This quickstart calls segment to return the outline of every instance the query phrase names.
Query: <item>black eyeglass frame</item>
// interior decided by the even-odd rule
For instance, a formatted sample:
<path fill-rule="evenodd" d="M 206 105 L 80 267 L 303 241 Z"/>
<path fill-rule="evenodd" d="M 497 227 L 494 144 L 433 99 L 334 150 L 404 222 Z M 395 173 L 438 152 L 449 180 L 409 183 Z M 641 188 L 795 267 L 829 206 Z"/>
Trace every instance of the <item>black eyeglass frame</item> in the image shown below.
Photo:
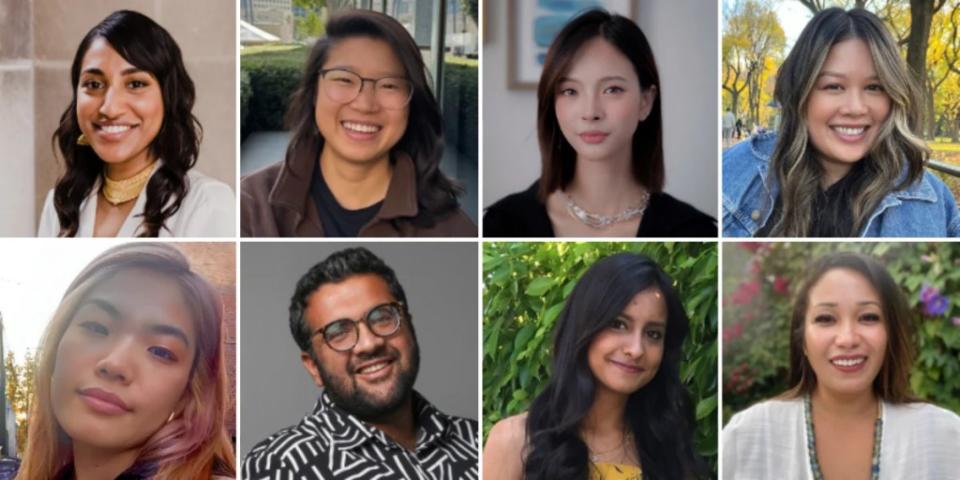
<path fill-rule="evenodd" d="M 355 76 L 360 79 L 360 87 L 352 99 L 343 102 L 331 98 L 329 92 L 326 94 L 330 100 L 343 104 L 348 104 L 357 98 L 362 94 L 364 84 L 368 82 L 373 83 L 374 93 L 376 99 L 377 86 L 380 81 L 388 79 L 402 80 L 408 84 L 409 88 L 409 95 L 405 102 L 402 106 L 393 108 L 393 110 L 399 110 L 409 105 L 414 94 L 414 86 L 412 81 L 406 77 L 396 77 L 392 76 L 377 78 L 376 79 L 363 77 L 352 71 L 344 68 L 336 67 L 338 68 L 321 69 L 318 73 L 318 79 L 325 80 L 326 73 L 335 72 L 344 72 Z"/>
<path fill-rule="evenodd" d="M 320 335 L 329 348 L 338 352 L 346 352 L 351 350 L 356 346 L 359 341 L 360 330 L 358 325 L 362 322 L 366 325 L 369 332 L 381 338 L 386 338 L 395 334 L 399 329 L 407 315 L 404 302 L 386 302 L 373 307 L 360 319 L 354 319 L 344 318 L 336 320 L 317 330 L 310 336 L 313 337 Z M 370 317 L 373 312 L 378 311 L 384 307 L 392 307 L 397 313 L 397 319 L 393 328 L 390 332 L 382 334 L 376 332 L 370 325 Z M 327 336 L 327 331 L 335 325 L 343 324 L 340 322 L 349 322 L 353 323 L 353 340 L 349 347 L 341 349 L 333 346 Z"/>

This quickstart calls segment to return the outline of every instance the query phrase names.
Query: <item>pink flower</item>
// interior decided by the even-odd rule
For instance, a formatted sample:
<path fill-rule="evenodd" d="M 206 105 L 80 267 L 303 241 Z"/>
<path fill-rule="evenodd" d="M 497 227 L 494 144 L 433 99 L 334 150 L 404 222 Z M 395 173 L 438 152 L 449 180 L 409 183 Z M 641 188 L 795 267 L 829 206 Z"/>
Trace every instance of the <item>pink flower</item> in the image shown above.
<path fill-rule="evenodd" d="M 745 250 L 755 253 L 756 252 L 763 247 L 764 244 L 759 242 L 740 242 L 740 246 Z"/>
<path fill-rule="evenodd" d="M 736 324 L 723 330 L 723 341 L 726 343 L 735 340 L 741 336 L 743 332 L 743 324 Z"/>
<path fill-rule="evenodd" d="M 774 279 L 773 286 L 773 291 L 778 294 L 783 295 L 788 294 L 790 281 L 786 278 L 782 276 L 778 276 Z"/>
<path fill-rule="evenodd" d="M 953 317 L 951 320 L 951 321 L 954 326 L 956 326 L 960 327 L 960 317 Z"/>
<path fill-rule="evenodd" d="M 731 295 L 731 301 L 737 305 L 746 305 L 750 303 L 753 297 L 760 292 L 760 284 L 755 281 L 741 283 L 737 290 Z"/>

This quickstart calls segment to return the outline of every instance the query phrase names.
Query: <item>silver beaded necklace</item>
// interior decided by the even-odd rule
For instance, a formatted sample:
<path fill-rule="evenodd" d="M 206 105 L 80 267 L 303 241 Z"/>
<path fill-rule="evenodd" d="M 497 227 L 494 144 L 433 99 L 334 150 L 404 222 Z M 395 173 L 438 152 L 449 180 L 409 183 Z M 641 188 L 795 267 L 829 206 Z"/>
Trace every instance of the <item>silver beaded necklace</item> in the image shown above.
<path fill-rule="evenodd" d="M 637 205 L 630 207 L 615 215 L 609 216 L 590 212 L 582 208 L 575 202 L 570 194 L 563 192 L 567 200 L 566 206 L 567 210 L 572 216 L 585 225 L 595 229 L 602 229 L 615 224 L 642 217 L 649 202 L 649 193 L 644 189 Z"/>

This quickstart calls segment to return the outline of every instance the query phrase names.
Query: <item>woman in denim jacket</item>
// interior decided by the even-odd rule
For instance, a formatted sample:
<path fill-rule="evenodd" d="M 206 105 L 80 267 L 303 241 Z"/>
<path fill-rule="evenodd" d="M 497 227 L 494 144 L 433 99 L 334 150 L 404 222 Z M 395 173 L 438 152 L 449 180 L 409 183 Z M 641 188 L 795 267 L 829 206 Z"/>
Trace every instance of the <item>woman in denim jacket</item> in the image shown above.
<path fill-rule="evenodd" d="M 919 91 L 897 49 L 895 42 L 878 17 L 864 10 L 831 8 L 820 12 L 808 23 L 779 71 L 774 96 L 782 108 L 782 120 L 778 135 L 762 134 L 740 143 L 723 154 L 723 234 L 730 237 L 937 237 L 960 236 L 960 215 L 954 196 L 939 178 L 922 168 L 931 150 L 917 134 L 923 118 Z"/>

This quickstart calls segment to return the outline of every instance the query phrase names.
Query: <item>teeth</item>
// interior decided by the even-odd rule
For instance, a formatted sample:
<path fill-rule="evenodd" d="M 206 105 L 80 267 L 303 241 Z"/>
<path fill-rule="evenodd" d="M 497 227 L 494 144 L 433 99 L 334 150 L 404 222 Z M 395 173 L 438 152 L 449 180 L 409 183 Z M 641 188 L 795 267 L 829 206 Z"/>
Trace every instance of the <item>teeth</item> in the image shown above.
<path fill-rule="evenodd" d="M 835 130 L 840 133 L 846 135 L 859 135 L 864 132 L 866 127 L 853 128 L 845 127 L 841 127 L 837 126 L 839 127 L 834 127 Z"/>
<path fill-rule="evenodd" d="M 110 126 L 102 126 L 101 128 L 104 132 L 109 133 L 120 133 L 129 130 L 131 127 L 128 125 L 112 125 Z"/>
<path fill-rule="evenodd" d="M 859 365 L 865 361 L 865 357 L 860 357 L 855 359 L 836 359 L 831 361 L 833 364 L 844 367 L 849 367 Z"/>
<path fill-rule="evenodd" d="M 359 370 L 359 373 L 363 374 L 372 373 L 379 371 L 388 366 L 388 362 L 379 363 L 369 366 L 365 367 Z"/>
<path fill-rule="evenodd" d="M 363 133 L 374 133 L 380 130 L 380 126 L 369 125 L 351 122 L 342 122 L 342 125 L 347 129 Z"/>

